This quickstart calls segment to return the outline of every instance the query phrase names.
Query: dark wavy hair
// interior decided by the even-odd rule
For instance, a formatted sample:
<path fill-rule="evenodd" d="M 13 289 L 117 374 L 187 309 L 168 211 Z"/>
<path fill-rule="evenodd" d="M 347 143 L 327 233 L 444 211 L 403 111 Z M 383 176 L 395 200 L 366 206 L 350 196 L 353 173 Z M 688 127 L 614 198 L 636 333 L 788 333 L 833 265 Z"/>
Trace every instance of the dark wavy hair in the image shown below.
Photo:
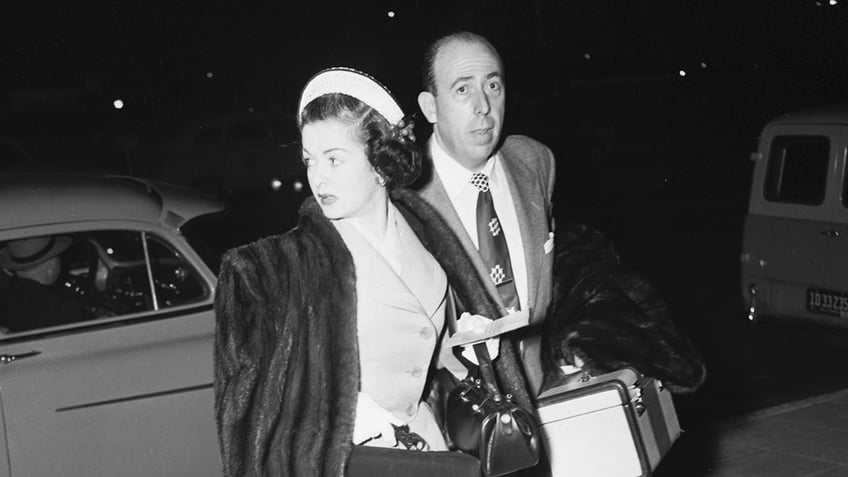
<path fill-rule="evenodd" d="M 324 120 L 335 120 L 354 128 L 355 137 L 363 143 L 367 159 L 375 169 L 386 181 L 386 188 L 407 186 L 415 181 L 421 172 L 421 153 L 412 134 L 412 122 L 405 119 L 398 125 L 392 125 L 376 110 L 358 99 L 342 93 L 331 93 L 320 96 L 311 101 L 305 106 L 298 119 L 299 127 L 301 131 L 305 125 Z"/>

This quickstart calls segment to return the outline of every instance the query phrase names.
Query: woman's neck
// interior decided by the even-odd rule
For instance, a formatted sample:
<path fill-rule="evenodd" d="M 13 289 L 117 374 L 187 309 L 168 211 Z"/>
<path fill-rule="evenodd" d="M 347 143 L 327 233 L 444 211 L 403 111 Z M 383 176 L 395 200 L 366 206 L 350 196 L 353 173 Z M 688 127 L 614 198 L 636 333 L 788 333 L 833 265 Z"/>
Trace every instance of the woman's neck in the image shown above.
<path fill-rule="evenodd" d="M 350 218 L 361 230 L 365 230 L 378 239 L 383 239 L 386 233 L 388 224 L 388 205 L 389 201 L 388 196 L 385 192 L 385 189 L 381 189 L 380 194 L 376 199 L 371 207 L 356 216 Z"/>

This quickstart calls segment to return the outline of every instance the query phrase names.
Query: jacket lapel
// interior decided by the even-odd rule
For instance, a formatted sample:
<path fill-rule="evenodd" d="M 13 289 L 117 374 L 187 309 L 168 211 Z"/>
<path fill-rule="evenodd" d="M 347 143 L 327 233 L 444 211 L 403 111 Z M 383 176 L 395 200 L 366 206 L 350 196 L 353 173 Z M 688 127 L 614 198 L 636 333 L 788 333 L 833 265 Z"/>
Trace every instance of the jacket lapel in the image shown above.
<path fill-rule="evenodd" d="M 357 274 L 357 289 L 371 289 L 374 297 L 387 306 L 422 314 L 425 312 L 421 303 L 406 284 L 377 250 L 350 224 L 338 224 L 338 229 L 354 259 L 354 263 L 358 265 Z"/>
<path fill-rule="evenodd" d="M 432 170 L 432 178 L 426 185 L 419 190 L 419 195 L 432 205 L 440 214 L 457 236 L 463 248 L 469 257 L 479 276 L 488 278 L 489 272 L 472 240 L 468 235 L 437 173 Z M 496 288 L 490 279 L 483 280 L 486 289 L 503 311 L 504 307 Z"/>
<path fill-rule="evenodd" d="M 520 230 L 524 233 L 522 238 L 528 283 L 528 301 L 527 308 L 532 311 L 535 307 L 539 281 L 542 275 L 541 270 L 544 244 L 548 237 L 548 229 L 546 219 L 545 205 L 539 201 L 544 195 L 541 190 L 541 185 L 528 167 L 524 167 L 522 160 L 514 151 L 504 149 L 500 151 L 502 167 L 505 171 L 512 195 Z"/>

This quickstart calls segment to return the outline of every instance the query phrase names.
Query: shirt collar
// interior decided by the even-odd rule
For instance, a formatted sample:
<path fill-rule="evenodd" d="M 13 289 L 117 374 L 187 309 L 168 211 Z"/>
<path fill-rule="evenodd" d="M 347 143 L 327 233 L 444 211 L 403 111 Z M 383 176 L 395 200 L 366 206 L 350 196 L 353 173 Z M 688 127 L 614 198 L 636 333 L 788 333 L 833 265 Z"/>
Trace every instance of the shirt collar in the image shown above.
<path fill-rule="evenodd" d="M 435 170 L 443 184 L 448 195 L 452 200 L 456 199 L 462 192 L 466 186 L 472 187 L 469 182 L 474 171 L 468 170 L 457 161 L 452 158 L 440 145 L 434 133 L 429 142 L 431 156 Z M 479 171 L 491 177 L 498 155 L 496 152 L 486 162 L 483 168 Z"/>

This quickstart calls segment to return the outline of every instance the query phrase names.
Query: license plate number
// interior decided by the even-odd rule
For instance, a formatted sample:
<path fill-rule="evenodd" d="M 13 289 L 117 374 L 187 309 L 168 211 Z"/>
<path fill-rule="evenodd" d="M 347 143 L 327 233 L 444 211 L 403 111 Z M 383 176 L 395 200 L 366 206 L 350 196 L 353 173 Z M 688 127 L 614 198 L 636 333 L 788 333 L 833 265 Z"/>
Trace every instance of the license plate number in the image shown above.
<path fill-rule="evenodd" d="M 826 314 L 841 316 L 848 314 L 848 293 L 839 292 L 830 290 L 816 289 L 810 288 L 807 293 L 807 309 L 812 312 Z"/>

